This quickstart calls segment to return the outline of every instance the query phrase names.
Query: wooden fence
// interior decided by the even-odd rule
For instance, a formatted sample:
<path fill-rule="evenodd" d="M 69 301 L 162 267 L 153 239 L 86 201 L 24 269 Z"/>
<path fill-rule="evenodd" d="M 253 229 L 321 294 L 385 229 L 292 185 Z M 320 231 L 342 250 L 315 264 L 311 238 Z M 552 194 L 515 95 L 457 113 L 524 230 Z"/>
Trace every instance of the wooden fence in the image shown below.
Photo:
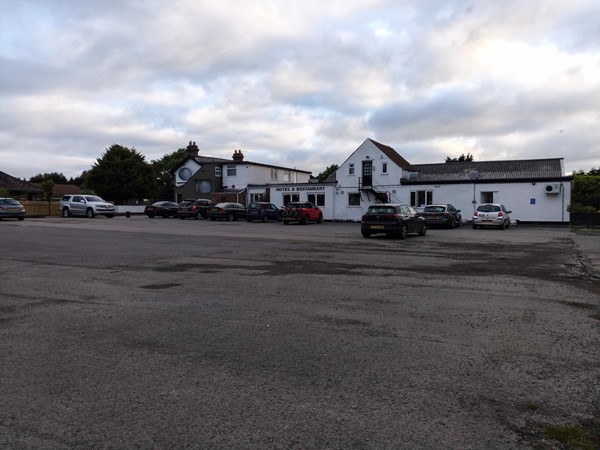
<path fill-rule="evenodd" d="M 49 203 L 46 201 L 19 201 L 25 207 L 26 213 L 26 217 L 35 217 L 56 216 L 60 216 L 59 202 L 55 201 Z"/>

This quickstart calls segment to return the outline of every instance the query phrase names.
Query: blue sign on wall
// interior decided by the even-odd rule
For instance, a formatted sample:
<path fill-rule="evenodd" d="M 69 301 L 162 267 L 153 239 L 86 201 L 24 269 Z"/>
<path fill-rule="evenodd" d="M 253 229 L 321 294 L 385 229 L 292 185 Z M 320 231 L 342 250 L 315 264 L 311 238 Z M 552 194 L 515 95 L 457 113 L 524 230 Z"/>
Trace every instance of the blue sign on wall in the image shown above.
<path fill-rule="evenodd" d="M 536 203 L 536 199 L 535 198 L 531 198 L 530 200 L 530 204 L 533 205 L 537 204 Z"/>

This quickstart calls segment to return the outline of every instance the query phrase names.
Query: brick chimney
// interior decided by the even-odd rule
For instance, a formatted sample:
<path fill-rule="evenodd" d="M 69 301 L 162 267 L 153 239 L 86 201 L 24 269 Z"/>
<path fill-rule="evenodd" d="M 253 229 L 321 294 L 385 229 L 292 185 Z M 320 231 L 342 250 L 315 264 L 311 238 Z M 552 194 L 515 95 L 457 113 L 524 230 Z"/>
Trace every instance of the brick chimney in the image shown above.
<path fill-rule="evenodd" d="M 186 149 L 187 149 L 188 155 L 192 157 L 198 157 L 199 155 L 199 149 L 194 140 L 194 142 L 190 141 L 189 144 Z"/>
<path fill-rule="evenodd" d="M 236 162 L 241 162 L 244 160 L 244 156 L 241 150 L 235 150 L 233 154 L 233 160 Z"/>

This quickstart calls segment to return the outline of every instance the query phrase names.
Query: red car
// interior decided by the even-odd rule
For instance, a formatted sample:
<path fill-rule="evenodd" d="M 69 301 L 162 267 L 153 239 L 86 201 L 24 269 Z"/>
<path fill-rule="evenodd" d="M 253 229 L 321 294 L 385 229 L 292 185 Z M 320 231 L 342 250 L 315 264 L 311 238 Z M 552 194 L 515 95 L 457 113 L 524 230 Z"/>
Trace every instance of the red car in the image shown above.
<path fill-rule="evenodd" d="M 319 223 L 323 223 L 323 214 L 319 207 L 310 202 L 295 202 L 287 204 L 281 215 L 282 222 L 286 225 L 292 222 L 298 222 L 301 224 L 307 224 L 311 221 Z"/>

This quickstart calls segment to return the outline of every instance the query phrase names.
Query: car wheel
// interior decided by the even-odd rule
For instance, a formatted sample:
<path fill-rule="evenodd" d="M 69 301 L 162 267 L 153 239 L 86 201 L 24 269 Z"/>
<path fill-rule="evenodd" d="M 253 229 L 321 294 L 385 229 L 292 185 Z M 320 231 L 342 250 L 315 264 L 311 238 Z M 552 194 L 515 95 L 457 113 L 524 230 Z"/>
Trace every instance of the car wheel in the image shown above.
<path fill-rule="evenodd" d="M 234 219 L 234 217 L 232 213 L 231 213 L 227 215 L 227 220 L 229 221 L 233 221 Z"/>
<path fill-rule="evenodd" d="M 364 238 L 370 238 L 371 234 L 369 231 L 363 230 L 362 229 L 361 233 Z"/>
<path fill-rule="evenodd" d="M 210 220 L 212 221 L 216 221 L 216 217 L 211 217 Z"/>
<path fill-rule="evenodd" d="M 448 223 L 448 227 L 451 229 L 455 228 L 456 226 L 454 218 L 451 218 Z"/>
<path fill-rule="evenodd" d="M 152 219 L 156 216 L 153 214 L 148 214 L 148 217 Z"/>
<path fill-rule="evenodd" d="M 63 207 L 62 213 L 62 217 L 66 218 L 70 217 L 71 214 L 70 213 L 69 209 L 65 207 L 64 209 Z"/>
<path fill-rule="evenodd" d="M 181 216 L 179 216 L 180 219 L 183 220 L 187 217 Z M 197 220 L 197 217 L 196 218 Z"/>
<path fill-rule="evenodd" d="M 427 232 L 427 227 L 425 223 L 423 223 L 422 227 L 419 233 L 420 236 L 425 236 Z"/>
<path fill-rule="evenodd" d="M 501 225 L 498 228 L 502 230 L 505 230 L 506 228 L 506 223 L 503 221 Z"/>
<path fill-rule="evenodd" d="M 109 218 L 109 219 L 114 217 L 114 215 L 113 214 L 109 214 L 105 216 L 108 218 Z"/>
<path fill-rule="evenodd" d="M 478 228 L 477 225 L 473 224 L 472 227 L 473 229 L 477 229 Z"/>
<path fill-rule="evenodd" d="M 319 214 L 318 223 L 323 223 L 323 217 L 324 216 L 320 215 Z"/>
<path fill-rule="evenodd" d="M 269 220 L 268 219 L 267 215 L 265 215 L 262 217 L 262 221 L 265 223 Z"/>
<path fill-rule="evenodd" d="M 284 226 L 285 225 L 288 225 L 289 223 L 289 221 L 283 221 Z"/>
<path fill-rule="evenodd" d="M 18 218 L 19 221 L 23 221 L 24 219 L 25 218 L 21 216 L 19 217 Z"/>
<path fill-rule="evenodd" d="M 89 218 L 94 218 L 95 215 L 93 209 L 89 208 L 86 211 L 86 217 Z"/>
<path fill-rule="evenodd" d="M 398 235 L 400 239 L 405 239 L 407 236 L 408 232 L 407 227 L 405 223 L 403 223 L 400 225 L 400 229 Z"/>
<path fill-rule="evenodd" d="M 306 216 L 299 222 L 303 225 L 307 225 L 309 222 L 309 216 Z"/>

